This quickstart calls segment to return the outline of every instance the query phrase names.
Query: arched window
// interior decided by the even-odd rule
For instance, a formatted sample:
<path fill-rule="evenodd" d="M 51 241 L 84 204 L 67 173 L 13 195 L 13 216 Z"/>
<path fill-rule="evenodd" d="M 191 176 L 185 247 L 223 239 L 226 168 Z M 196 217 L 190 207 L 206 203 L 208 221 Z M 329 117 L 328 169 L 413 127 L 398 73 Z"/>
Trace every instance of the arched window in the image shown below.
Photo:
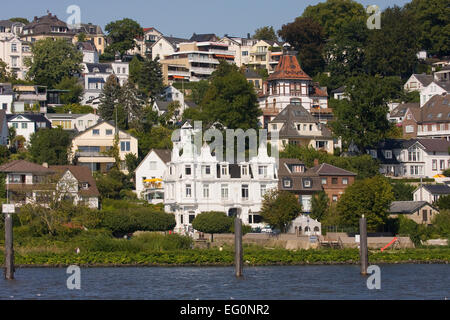
<path fill-rule="evenodd" d="M 319 232 L 319 227 L 315 226 L 317 227 L 314 227 L 314 231 L 317 232 Z"/>
<path fill-rule="evenodd" d="M 309 232 L 310 230 L 311 229 L 307 226 L 306 228 L 305 226 L 305 232 Z"/>

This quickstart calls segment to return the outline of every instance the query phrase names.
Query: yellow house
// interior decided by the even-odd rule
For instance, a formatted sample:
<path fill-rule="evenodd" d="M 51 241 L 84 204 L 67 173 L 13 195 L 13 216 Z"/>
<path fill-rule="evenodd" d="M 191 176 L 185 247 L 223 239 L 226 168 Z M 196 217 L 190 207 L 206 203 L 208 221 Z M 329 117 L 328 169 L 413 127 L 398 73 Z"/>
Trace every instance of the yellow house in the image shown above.
<path fill-rule="evenodd" d="M 79 41 L 78 36 L 81 33 L 85 35 L 85 40 L 83 41 L 88 41 L 92 42 L 95 46 L 97 50 L 99 55 L 103 54 L 107 45 L 106 42 L 105 36 L 100 26 L 96 25 L 91 24 L 93 23 L 90 23 L 86 24 L 81 24 L 81 28 L 77 30 L 77 35 L 73 39 L 73 43 L 75 44 Z"/>
<path fill-rule="evenodd" d="M 115 161 L 114 157 L 107 152 L 114 146 L 114 141 L 116 129 L 113 123 L 107 121 L 103 121 L 87 129 L 83 132 L 73 138 L 72 142 L 71 159 L 75 164 L 89 167 L 92 171 L 107 172 L 114 165 Z M 138 157 L 138 142 L 136 138 L 124 131 L 118 129 L 119 139 L 118 148 L 119 146 L 120 168 L 126 175 L 128 172 L 125 161 L 126 155 L 131 153 Z"/>

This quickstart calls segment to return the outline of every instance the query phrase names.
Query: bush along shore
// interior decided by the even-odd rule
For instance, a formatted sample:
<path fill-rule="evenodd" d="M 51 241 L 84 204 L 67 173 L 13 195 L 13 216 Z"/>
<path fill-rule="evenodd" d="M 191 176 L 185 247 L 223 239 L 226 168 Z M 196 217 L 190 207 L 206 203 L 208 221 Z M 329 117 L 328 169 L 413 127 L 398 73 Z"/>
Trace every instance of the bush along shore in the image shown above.
<path fill-rule="evenodd" d="M 24 253 L 19 250 L 15 255 L 15 262 L 17 267 L 62 267 L 75 264 L 81 266 L 94 267 L 143 266 L 229 266 L 233 264 L 234 254 L 233 248 L 225 248 L 221 251 L 216 248 L 213 249 L 186 249 L 136 252 L 124 251 L 93 251 L 76 253 L 72 252 L 31 251 Z M 284 249 L 271 249 L 259 247 L 244 247 L 244 261 L 246 265 L 253 266 L 288 265 L 359 264 L 359 251 L 355 249 L 316 249 L 292 251 Z M 371 264 L 378 263 L 450 263 L 450 248 L 424 248 L 383 251 L 369 251 L 369 260 Z M 4 253 L 0 250 L 0 257 L 3 261 Z"/>

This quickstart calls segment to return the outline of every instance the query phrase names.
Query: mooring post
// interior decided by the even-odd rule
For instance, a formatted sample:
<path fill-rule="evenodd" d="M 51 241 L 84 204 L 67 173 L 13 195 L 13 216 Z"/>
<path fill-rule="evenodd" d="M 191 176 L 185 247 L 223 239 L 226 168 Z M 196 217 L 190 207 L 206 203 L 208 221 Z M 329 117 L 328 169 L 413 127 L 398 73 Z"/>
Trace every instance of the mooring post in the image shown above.
<path fill-rule="evenodd" d="M 13 239 L 13 226 L 12 217 L 11 213 L 5 213 L 5 279 L 10 280 L 14 279 L 14 260 Z"/>
<path fill-rule="evenodd" d="M 359 221 L 360 233 L 360 260 L 361 274 L 363 275 L 367 275 L 368 261 L 368 255 L 367 234 L 367 223 L 366 219 L 363 214 Z"/>
<path fill-rule="evenodd" d="M 243 268 L 243 258 L 242 237 L 242 223 L 240 218 L 236 217 L 234 222 L 235 240 L 235 269 L 236 277 L 241 277 L 243 274 L 242 270 Z"/>

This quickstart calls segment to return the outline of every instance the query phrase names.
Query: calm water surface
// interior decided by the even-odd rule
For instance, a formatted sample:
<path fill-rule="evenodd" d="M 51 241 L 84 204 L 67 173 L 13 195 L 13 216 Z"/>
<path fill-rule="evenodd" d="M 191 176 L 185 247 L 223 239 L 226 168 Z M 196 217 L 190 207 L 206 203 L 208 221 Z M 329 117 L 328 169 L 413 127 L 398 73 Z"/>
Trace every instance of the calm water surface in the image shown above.
<path fill-rule="evenodd" d="M 244 269 L 244 279 L 235 279 L 233 267 L 168 267 L 116 268 L 81 268 L 81 290 L 68 290 L 66 284 L 68 276 L 65 268 L 22 268 L 16 270 L 16 279 L 9 282 L 0 277 L 0 299 L 186 299 L 190 300 L 229 299 L 248 299 L 253 300 L 276 299 L 284 300 L 331 299 L 450 299 L 450 265 L 400 265 L 381 265 L 381 290 L 368 290 L 366 284 L 366 277 L 359 276 L 359 266 L 287 266 L 265 267 L 248 267 Z"/>

